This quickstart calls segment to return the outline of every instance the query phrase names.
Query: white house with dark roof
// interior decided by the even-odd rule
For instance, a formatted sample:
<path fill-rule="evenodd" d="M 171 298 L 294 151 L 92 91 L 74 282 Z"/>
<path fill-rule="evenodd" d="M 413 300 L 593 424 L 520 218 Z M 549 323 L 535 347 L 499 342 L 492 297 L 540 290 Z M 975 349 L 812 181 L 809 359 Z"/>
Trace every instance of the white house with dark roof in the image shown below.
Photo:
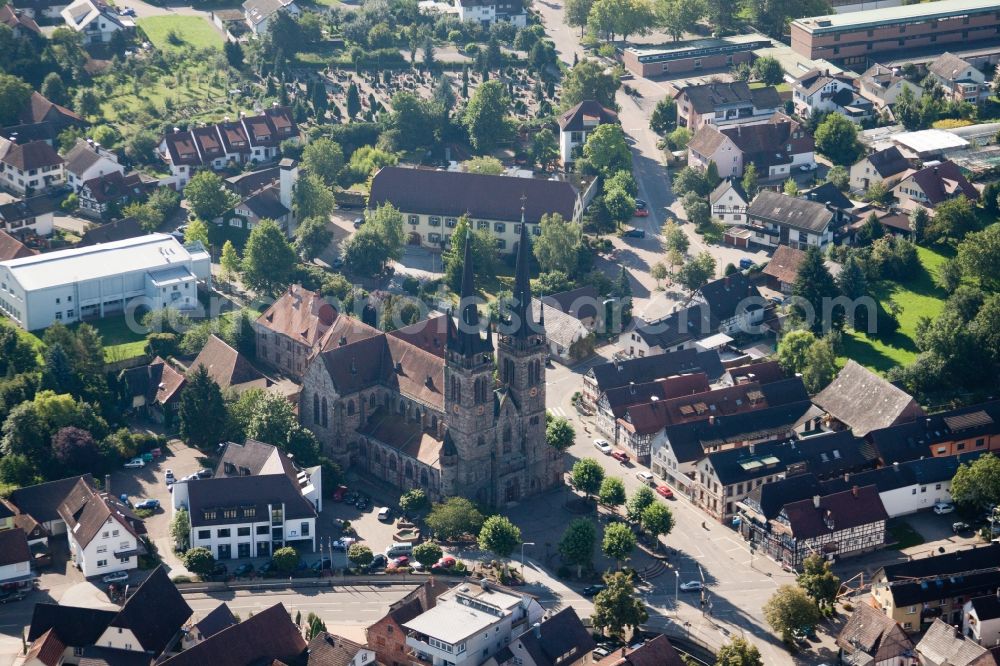
<path fill-rule="evenodd" d="M 248 439 L 243 444 L 227 442 L 221 452 L 220 459 L 214 474 L 214 478 L 223 478 L 245 476 L 256 476 L 274 474 L 284 474 L 294 481 L 303 496 L 314 505 L 317 511 L 322 511 L 322 476 L 320 467 L 301 468 L 296 465 L 291 456 L 272 445 Z"/>
<path fill-rule="evenodd" d="M 590 133 L 600 125 L 608 123 L 618 123 L 617 113 L 604 107 L 594 100 L 585 100 L 560 115 L 558 121 L 560 129 L 559 143 L 560 147 L 560 157 L 563 164 L 568 165 L 575 161 L 578 150 L 582 150 Z"/>
<path fill-rule="evenodd" d="M 915 99 L 919 99 L 924 91 L 921 87 L 902 76 L 898 67 L 890 67 L 875 63 L 858 78 L 858 85 L 860 94 L 873 102 L 880 109 L 893 106 L 904 89 L 909 89 Z"/>
<path fill-rule="evenodd" d="M 871 101 L 859 95 L 853 78 L 842 73 L 832 73 L 827 70 L 813 69 L 800 76 L 793 84 L 793 101 L 796 114 L 803 118 L 819 113 L 838 113 L 857 123 L 873 114 L 873 105 Z"/>
<path fill-rule="evenodd" d="M 116 155 L 90 140 L 78 139 L 74 147 L 67 152 L 64 158 L 65 162 L 66 182 L 78 193 L 86 181 L 113 173 L 124 174 L 124 167 L 119 163 Z"/>
<path fill-rule="evenodd" d="M 710 163 L 715 162 L 719 175 L 725 178 L 741 178 L 747 164 L 753 162 L 762 180 L 786 180 L 800 165 L 812 168 L 815 163 L 815 146 L 813 138 L 800 123 L 782 114 L 775 114 L 755 124 L 724 127 L 707 124 L 697 130 L 688 145 L 688 165 L 701 170 L 707 169 Z"/>
<path fill-rule="evenodd" d="M 280 11 L 286 11 L 292 16 L 297 18 L 302 12 L 294 0 L 248 0 L 242 5 L 246 22 L 255 37 L 267 33 L 269 22 L 272 17 Z"/>
<path fill-rule="evenodd" d="M 900 208 L 912 211 L 919 207 L 931 209 L 948 200 L 963 196 L 973 202 L 979 200 L 980 192 L 965 176 L 955 163 L 950 160 L 930 165 L 908 173 L 892 188 L 892 192 L 898 201 Z"/>
<path fill-rule="evenodd" d="M 64 160 L 49 143 L 40 140 L 17 144 L 0 137 L 0 185 L 22 195 L 40 192 L 61 184 L 65 181 Z"/>
<path fill-rule="evenodd" d="M 990 87 L 983 72 L 972 64 L 951 52 L 946 52 L 940 56 L 931 60 L 927 65 L 928 76 L 944 89 L 946 96 L 957 102 L 966 102 L 974 104 L 980 104 L 988 99 L 990 92 Z"/>
<path fill-rule="evenodd" d="M 1000 644 L 1000 594 L 994 594 L 975 597 L 967 601 L 963 609 L 963 634 L 982 646 L 989 647 Z"/>
<path fill-rule="evenodd" d="M 677 125 L 695 132 L 705 125 L 724 126 L 728 125 L 751 124 L 766 121 L 781 110 L 783 105 L 777 90 L 772 86 L 751 89 L 746 82 L 736 81 L 729 83 L 718 82 L 689 86 L 680 89 L 675 97 L 677 109 Z"/>
<path fill-rule="evenodd" d="M 890 188 L 912 168 L 910 163 L 896 146 L 892 146 L 867 155 L 850 167 L 850 187 L 852 191 L 859 192 L 867 191 L 874 184 L 881 183 Z"/>
<path fill-rule="evenodd" d="M 797 249 L 805 249 L 811 246 L 817 246 L 823 249 L 834 240 L 832 225 L 834 214 L 823 204 L 794 197 L 768 190 L 762 190 L 754 199 L 747 210 L 748 227 L 753 233 L 751 242 L 767 247 L 774 247 L 784 244 Z"/>
<path fill-rule="evenodd" d="M 143 522 L 125 505 L 107 493 L 96 490 L 84 480 L 80 479 L 63 501 L 58 510 L 60 518 L 65 522 L 70 554 L 76 567 L 87 577 L 135 569 L 138 565 L 138 556 L 145 552 L 139 536 L 146 534 Z"/>
<path fill-rule="evenodd" d="M 711 216 L 726 224 L 742 224 L 746 222 L 746 210 L 750 200 L 738 179 L 734 178 L 728 178 L 721 181 L 709 195 L 709 202 L 711 206 Z"/>
<path fill-rule="evenodd" d="M 109 42 L 113 34 L 119 31 L 134 28 L 135 24 L 132 19 L 118 14 L 113 7 L 102 0 L 75 0 L 61 11 L 61 16 L 69 28 L 83 35 L 84 44 Z"/>
<path fill-rule="evenodd" d="M 454 0 L 454 6 L 460 22 L 470 21 L 478 23 L 484 27 L 488 27 L 497 21 L 506 21 L 519 28 L 526 25 L 526 14 L 522 0 Z"/>
<path fill-rule="evenodd" d="M 31 568 L 32 557 L 27 538 L 24 530 L 14 525 L 15 515 L 8 507 L 0 505 L 0 585 L 19 585 L 27 583 L 33 579 L 33 574 Z"/>
<path fill-rule="evenodd" d="M 58 199 L 48 195 L 40 195 L 13 201 L 5 204 L 0 204 L 0 229 L 16 238 L 23 239 L 28 235 L 47 236 L 52 234 L 54 223 L 54 213 L 58 207 Z"/>

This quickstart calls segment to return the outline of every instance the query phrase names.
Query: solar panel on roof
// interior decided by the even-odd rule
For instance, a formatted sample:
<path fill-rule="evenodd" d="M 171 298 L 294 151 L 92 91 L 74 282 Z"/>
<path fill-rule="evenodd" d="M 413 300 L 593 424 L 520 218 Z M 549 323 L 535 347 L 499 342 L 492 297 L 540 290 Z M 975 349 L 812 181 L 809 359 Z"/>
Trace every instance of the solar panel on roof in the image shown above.
<path fill-rule="evenodd" d="M 947 416 L 943 419 L 947 426 L 953 431 L 961 430 L 976 427 L 992 424 L 994 420 L 984 411 L 981 410 L 967 414 L 952 416 Z"/>

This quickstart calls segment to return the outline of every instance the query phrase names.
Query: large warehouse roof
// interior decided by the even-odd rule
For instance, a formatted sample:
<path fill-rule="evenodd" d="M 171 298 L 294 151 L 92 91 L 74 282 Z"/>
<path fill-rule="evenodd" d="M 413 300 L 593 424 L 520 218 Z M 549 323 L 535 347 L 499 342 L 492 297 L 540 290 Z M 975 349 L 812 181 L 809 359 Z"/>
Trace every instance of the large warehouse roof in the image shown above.
<path fill-rule="evenodd" d="M 791 24 L 811 33 L 819 33 L 861 28 L 895 23 L 946 18 L 952 16 L 960 16 L 969 12 L 995 11 L 997 7 L 997 0 L 940 0 L 933 2 L 883 8 L 854 12 L 796 19 Z"/>

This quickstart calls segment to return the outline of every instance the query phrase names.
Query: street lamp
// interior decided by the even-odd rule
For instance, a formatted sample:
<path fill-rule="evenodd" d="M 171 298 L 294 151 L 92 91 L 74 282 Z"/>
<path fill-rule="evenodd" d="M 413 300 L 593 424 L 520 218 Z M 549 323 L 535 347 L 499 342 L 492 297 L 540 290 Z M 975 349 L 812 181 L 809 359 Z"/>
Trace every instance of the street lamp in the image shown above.
<path fill-rule="evenodd" d="M 679 579 L 680 577 L 679 570 L 675 569 L 675 613 L 679 613 Z"/>
<path fill-rule="evenodd" d="M 533 542 L 523 542 L 521 545 L 521 568 L 522 580 L 524 577 L 524 561 L 525 557 L 524 554 L 524 550 L 525 546 L 533 546 L 537 545 Z"/>

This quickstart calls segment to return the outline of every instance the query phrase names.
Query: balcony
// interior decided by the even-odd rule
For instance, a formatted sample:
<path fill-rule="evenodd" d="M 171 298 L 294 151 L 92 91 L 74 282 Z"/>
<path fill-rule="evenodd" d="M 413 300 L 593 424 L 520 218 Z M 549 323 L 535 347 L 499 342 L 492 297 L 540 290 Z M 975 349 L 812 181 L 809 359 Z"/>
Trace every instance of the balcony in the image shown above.
<path fill-rule="evenodd" d="M 420 652 L 416 650 L 409 650 L 406 654 L 406 658 L 412 666 L 435 666 L 429 655 Z"/>

